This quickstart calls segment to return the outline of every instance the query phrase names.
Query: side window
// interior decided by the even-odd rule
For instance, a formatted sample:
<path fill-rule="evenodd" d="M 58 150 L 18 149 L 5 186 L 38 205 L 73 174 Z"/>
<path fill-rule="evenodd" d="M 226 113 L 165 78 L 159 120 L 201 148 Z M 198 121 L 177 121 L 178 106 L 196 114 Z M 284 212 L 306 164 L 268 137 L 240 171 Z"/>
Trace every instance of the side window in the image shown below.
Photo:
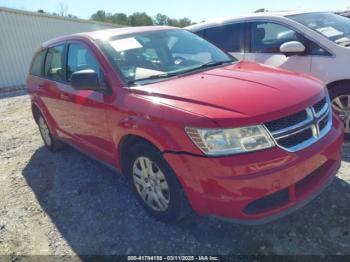
<path fill-rule="evenodd" d="M 47 56 L 46 54 L 45 69 L 45 76 L 52 79 L 57 80 L 63 80 L 63 61 L 64 45 L 60 45 L 48 49 Z"/>
<path fill-rule="evenodd" d="M 44 62 L 45 58 L 46 50 L 43 50 L 36 54 L 36 55 L 33 60 L 32 65 L 30 70 L 30 74 L 32 75 L 39 76 L 43 76 L 44 70 Z"/>
<path fill-rule="evenodd" d="M 257 22 L 251 23 L 250 42 L 250 52 L 257 53 L 280 53 L 280 46 L 285 43 L 291 41 L 299 41 L 303 43 L 303 36 L 291 29 L 282 25 L 270 22 Z"/>
<path fill-rule="evenodd" d="M 328 51 L 321 47 L 317 44 L 314 42 L 310 40 L 306 39 L 305 42 L 307 45 L 308 50 L 308 54 L 312 55 L 323 56 L 333 56 Z"/>
<path fill-rule="evenodd" d="M 83 70 L 90 69 L 94 70 L 98 75 L 100 79 L 100 67 L 98 63 L 93 55 L 90 50 L 89 50 L 84 46 L 80 44 L 74 44 L 76 43 L 72 44 L 69 44 L 68 52 L 67 65 L 67 81 L 70 81 L 73 73 L 79 71 Z"/>
<path fill-rule="evenodd" d="M 228 52 L 241 52 L 242 44 L 241 46 L 242 38 L 242 31 L 244 27 L 244 23 L 240 23 L 238 24 L 234 24 L 224 25 L 212 28 L 206 29 L 204 33 L 204 38 L 206 39 L 215 45 Z"/>

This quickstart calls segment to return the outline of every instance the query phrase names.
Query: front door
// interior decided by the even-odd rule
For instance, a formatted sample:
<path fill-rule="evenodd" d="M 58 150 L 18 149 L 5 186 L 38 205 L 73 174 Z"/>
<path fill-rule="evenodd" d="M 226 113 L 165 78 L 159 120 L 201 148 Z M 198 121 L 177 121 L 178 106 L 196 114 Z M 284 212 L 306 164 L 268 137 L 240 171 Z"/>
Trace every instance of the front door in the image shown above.
<path fill-rule="evenodd" d="M 287 42 L 294 41 L 298 41 L 306 45 L 304 36 L 295 31 L 289 27 L 272 22 L 251 22 L 247 24 L 248 32 L 248 36 L 247 51 L 244 56 L 244 60 L 256 62 L 292 71 L 307 73 L 311 72 L 312 57 L 308 54 L 306 49 L 305 54 L 290 56 L 288 57 L 280 52 L 280 46 Z"/>
<path fill-rule="evenodd" d="M 78 142 L 78 146 L 91 153 L 98 158 L 106 162 L 111 163 L 115 157 L 115 150 L 106 115 L 105 106 L 106 94 L 102 92 L 89 90 L 76 90 L 70 85 L 72 73 L 82 70 L 93 69 L 98 75 L 102 85 L 103 77 L 102 69 L 88 46 L 82 43 L 77 42 L 67 43 L 66 76 L 66 84 L 64 87 L 63 93 L 70 102 L 70 110 L 66 112 L 66 116 L 69 120 L 69 125 L 66 126 L 67 130 Z"/>

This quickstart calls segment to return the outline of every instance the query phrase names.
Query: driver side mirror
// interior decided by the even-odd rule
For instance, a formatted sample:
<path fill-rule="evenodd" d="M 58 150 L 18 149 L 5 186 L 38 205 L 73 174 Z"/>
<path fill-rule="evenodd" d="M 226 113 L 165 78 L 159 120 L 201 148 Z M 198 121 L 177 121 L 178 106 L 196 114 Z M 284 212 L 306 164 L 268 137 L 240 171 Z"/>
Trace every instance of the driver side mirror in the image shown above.
<path fill-rule="evenodd" d="M 78 90 L 87 90 L 102 91 L 99 81 L 97 73 L 93 70 L 89 69 L 85 70 L 78 71 L 73 73 L 71 77 L 71 83 L 72 87 Z"/>
<path fill-rule="evenodd" d="M 286 55 L 287 57 L 290 56 L 301 54 L 303 54 L 304 53 L 306 49 L 304 45 L 301 42 L 297 41 L 291 41 L 285 43 L 280 46 L 280 52 Z"/>

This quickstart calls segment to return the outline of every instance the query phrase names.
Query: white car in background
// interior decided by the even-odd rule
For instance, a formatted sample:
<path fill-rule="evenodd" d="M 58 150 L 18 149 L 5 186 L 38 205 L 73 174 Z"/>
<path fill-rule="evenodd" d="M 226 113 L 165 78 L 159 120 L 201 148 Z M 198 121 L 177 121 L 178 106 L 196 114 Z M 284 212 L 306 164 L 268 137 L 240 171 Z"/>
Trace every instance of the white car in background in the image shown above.
<path fill-rule="evenodd" d="M 271 13 L 259 13 L 243 17 L 220 19 L 214 21 L 197 24 L 186 28 L 204 38 L 233 55 L 240 60 L 252 61 L 289 70 L 310 74 L 324 81 L 328 88 L 332 99 L 333 108 L 344 121 L 346 136 L 350 137 L 350 19 L 329 12 L 293 12 Z"/>

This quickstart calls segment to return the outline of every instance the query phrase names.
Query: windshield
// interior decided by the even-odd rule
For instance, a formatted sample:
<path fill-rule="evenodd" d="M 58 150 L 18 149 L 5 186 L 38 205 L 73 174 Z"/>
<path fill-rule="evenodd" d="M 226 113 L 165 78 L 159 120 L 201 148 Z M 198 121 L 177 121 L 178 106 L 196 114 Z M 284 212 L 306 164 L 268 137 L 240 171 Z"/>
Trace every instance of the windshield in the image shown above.
<path fill-rule="evenodd" d="M 331 13 L 307 13 L 305 14 L 301 14 L 289 16 L 288 17 L 308 27 L 321 34 L 330 40 L 340 45 L 345 46 L 350 46 L 350 19 L 348 18 Z"/>
<path fill-rule="evenodd" d="M 99 41 L 102 50 L 107 56 L 116 70 L 120 73 L 126 82 L 130 85 L 136 83 L 143 84 L 152 80 L 171 77 L 200 69 L 206 68 L 232 62 L 234 59 L 210 43 L 194 34 L 184 30 L 163 30 L 133 34 L 125 36 L 121 36 L 113 37 L 107 41 Z"/>

